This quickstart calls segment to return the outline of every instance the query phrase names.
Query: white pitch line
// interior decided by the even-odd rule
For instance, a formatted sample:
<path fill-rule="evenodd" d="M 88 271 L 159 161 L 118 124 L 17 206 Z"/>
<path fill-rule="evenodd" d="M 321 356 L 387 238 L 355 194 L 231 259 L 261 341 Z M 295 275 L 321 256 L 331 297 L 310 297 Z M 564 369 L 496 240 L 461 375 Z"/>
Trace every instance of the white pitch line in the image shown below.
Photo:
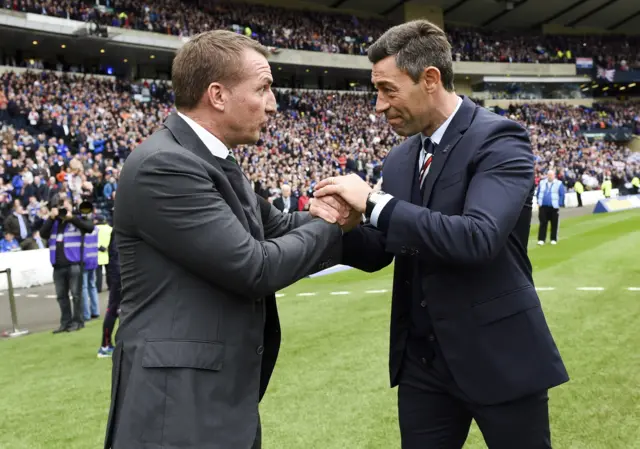
<path fill-rule="evenodd" d="M 278 292 L 275 296 L 277 297 L 275 298 L 279 298 L 285 296 L 285 294 L 279 293 Z"/>
<path fill-rule="evenodd" d="M 27 294 L 27 297 L 31 298 L 35 298 L 39 296 L 40 295 L 34 294 Z"/>
<path fill-rule="evenodd" d="M 310 292 L 312 293 L 300 293 L 296 295 L 298 296 L 313 296 L 317 294 L 314 292 Z"/>
<path fill-rule="evenodd" d="M 14 293 L 14 297 L 20 297 L 23 295 L 20 293 Z"/>
<path fill-rule="evenodd" d="M 331 295 L 347 295 L 351 293 L 347 291 L 337 291 L 335 292 L 331 292 Z"/>
<path fill-rule="evenodd" d="M 536 291 L 552 291 L 556 289 L 553 287 L 536 287 Z"/>
<path fill-rule="evenodd" d="M 602 287 L 579 287 L 575 290 L 586 291 L 602 291 L 605 289 Z"/>
<path fill-rule="evenodd" d="M 50 294 L 45 296 L 48 298 L 57 298 L 57 297 L 56 295 L 52 295 Z"/>
<path fill-rule="evenodd" d="M 389 291 L 385 289 L 384 289 L 380 290 L 368 290 L 364 293 L 373 294 L 385 293 Z"/>
<path fill-rule="evenodd" d="M 628 290 L 631 291 L 640 291 L 640 287 L 629 287 Z"/>

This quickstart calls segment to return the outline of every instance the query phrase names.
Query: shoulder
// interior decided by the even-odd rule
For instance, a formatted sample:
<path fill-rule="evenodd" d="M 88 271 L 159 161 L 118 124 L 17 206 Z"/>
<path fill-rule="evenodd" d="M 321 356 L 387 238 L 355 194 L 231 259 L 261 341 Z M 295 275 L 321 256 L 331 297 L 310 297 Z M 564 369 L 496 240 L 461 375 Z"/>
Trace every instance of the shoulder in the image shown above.
<path fill-rule="evenodd" d="M 164 168 L 174 171 L 177 169 L 182 170 L 186 170 L 197 169 L 199 158 L 194 154 L 183 147 L 177 142 L 169 130 L 163 128 L 153 134 L 136 147 L 127 158 L 122 169 L 119 186 L 135 179 L 145 173 L 152 173 L 156 170 Z"/>
<path fill-rule="evenodd" d="M 399 155 L 406 153 L 413 144 L 420 139 L 419 133 L 417 134 L 406 138 L 403 142 L 398 145 L 394 146 L 389 152 L 385 160 L 385 165 L 392 163 L 398 159 Z"/>
<path fill-rule="evenodd" d="M 470 126 L 470 131 L 484 134 L 488 139 L 503 136 L 510 136 L 523 138 L 529 141 L 528 132 L 521 124 L 509 118 L 500 115 L 480 106 L 476 106 L 477 108 L 474 118 Z"/>

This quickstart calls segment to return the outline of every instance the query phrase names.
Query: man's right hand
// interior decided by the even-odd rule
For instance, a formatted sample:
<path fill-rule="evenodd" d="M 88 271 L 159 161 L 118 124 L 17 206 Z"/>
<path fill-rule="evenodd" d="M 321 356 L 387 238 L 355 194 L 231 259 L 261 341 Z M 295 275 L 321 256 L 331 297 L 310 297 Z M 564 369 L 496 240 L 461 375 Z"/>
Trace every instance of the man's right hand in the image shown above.
<path fill-rule="evenodd" d="M 345 232 L 349 231 L 359 224 L 362 218 L 361 214 L 352 208 L 341 198 L 335 195 L 331 195 L 320 198 L 312 198 L 310 202 L 309 212 L 313 216 L 321 218 L 330 223 L 338 223 Z"/>
<path fill-rule="evenodd" d="M 51 220 L 55 220 L 57 218 L 58 214 L 58 209 L 56 208 L 52 208 L 50 212 L 49 216 Z"/>

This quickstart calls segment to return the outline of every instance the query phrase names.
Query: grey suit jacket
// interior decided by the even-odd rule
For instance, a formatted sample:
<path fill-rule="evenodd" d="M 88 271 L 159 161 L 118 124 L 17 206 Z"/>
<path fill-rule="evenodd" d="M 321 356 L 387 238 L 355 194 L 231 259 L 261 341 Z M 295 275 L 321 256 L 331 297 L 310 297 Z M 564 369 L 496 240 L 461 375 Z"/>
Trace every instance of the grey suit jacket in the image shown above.
<path fill-rule="evenodd" d="M 125 163 L 118 187 L 113 225 L 120 257 L 123 296 L 113 361 L 111 405 L 104 448 L 125 449 L 195 448 L 202 449 L 250 448 L 255 440 L 258 423 L 258 404 L 266 389 L 277 358 L 280 341 L 280 329 L 274 293 L 313 272 L 332 265 L 331 254 L 342 234 L 338 225 L 312 218 L 306 213 L 283 214 L 250 191 L 252 213 L 244 213 L 237 191 L 252 188 L 247 180 L 241 185 L 232 185 L 216 159 L 186 123 L 176 115 L 171 115 L 162 128 L 134 150 Z"/>

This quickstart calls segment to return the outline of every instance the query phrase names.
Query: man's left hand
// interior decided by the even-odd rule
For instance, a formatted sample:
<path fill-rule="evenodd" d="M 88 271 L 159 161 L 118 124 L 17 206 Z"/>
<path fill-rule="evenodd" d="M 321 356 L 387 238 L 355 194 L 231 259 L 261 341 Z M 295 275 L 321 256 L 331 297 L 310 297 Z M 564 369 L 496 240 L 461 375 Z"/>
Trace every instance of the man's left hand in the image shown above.
<path fill-rule="evenodd" d="M 366 209 L 366 203 L 368 196 L 372 189 L 362 178 L 355 174 L 351 174 L 346 176 L 334 177 L 328 178 L 319 182 L 315 187 L 314 197 L 319 198 L 329 195 L 338 195 L 344 199 L 349 205 L 360 213 L 364 213 Z"/>

